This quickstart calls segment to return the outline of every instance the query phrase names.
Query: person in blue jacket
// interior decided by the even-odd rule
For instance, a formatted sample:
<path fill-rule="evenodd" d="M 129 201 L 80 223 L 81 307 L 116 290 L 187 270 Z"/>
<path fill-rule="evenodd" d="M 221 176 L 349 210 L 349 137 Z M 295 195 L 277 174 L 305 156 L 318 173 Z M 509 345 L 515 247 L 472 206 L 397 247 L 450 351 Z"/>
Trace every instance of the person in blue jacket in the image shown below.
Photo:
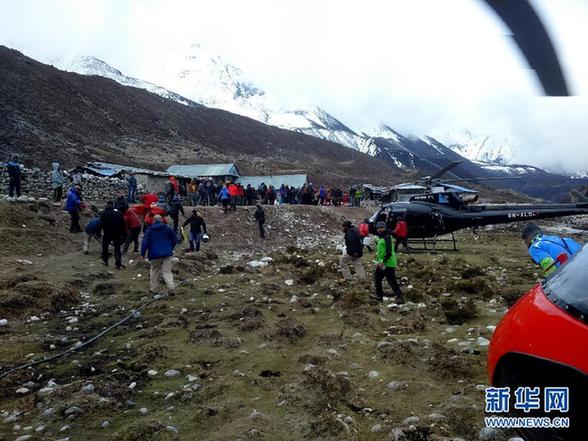
<path fill-rule="evenodd" d="M 82 230 L 79 223 L 80 219 L 80 215 L 79 214 L 83 206 L 81 194 L 81 186 L 74 186 L 68 192 L 65 206 L 65 210 L 69 213 L 71 218 L 70 229 L 70 233 L 78 233 L 82 232 Z"/>
<path fill-rule="evenodd" d="M 15 196 L 20 198 L 21 194 L 21 184 L 22 174 L 21 165 L 19 159 L 17 155 L 12 155 L 11 160 L 6 164 L 6 168 L 8 173 L 9 179 L 9 197 L 11 198 Z"/>
<path fill-rule="evenodd" d="M 137 180 L 134 173 L 132 171 L 127 179 L 128 185 L 128 197 L 127 199 L 128 203 L 135 203 L 137 188 Z"/>
<path fill-rule="evenodd" d="M 218 194 L 218 198 L 222 204 L 224 213 L 226 213 L 228 208 L 228 205 L 231 199 L 231 197 L 227 186 L 225 183 L 222 188 Z"/>
<path fill-rule="evenodd" d="M 524 227 L 521 235 L 527 246 L 530 257 L 534 262 L 542 268 L 544 276 L 549 276 L 559 268 L 563 262 L 567 261 L 572 256 L 582 249 L 582 246 L 572 239 L 556 236 L 551 236 L 545 235 L 539 226 L 533 223 L 530 223 Z"/>
<path fill-rule="evenodd" d="M 157 293 L 159 286 L 159 278 L 161 274 L 168 289 L 169 296 L 173 296 L 175 292 L 175 288 L 173 276 L 171 269 L 171 259 L 173 255 L 173 251 L 177 242 L 177 236 L 173 229 L 163 223 L 161 215 L 156 215 L 152 225 L 146 232 L 143 239 L 141 249 L 141 259 L 147 254 L 150 264 L 150 292 L 153 294 Z"/>
<path fill-rule="evenodd" d="M 83 254 L 88 254 L 89 250 L 89 244 L 92 239 L 98 242 L 102 241 L 101 240 L 101 236 L 102 228 L 100 216 L 98 215 L 89 221 L 85 228 L 85 235 L 83 249 Z"/>

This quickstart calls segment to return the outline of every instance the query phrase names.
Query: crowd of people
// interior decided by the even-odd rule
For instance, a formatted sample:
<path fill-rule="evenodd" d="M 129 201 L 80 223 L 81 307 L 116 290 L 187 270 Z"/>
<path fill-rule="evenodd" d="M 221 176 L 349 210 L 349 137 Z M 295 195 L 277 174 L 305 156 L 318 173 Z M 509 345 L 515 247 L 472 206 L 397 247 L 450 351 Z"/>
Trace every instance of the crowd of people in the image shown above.
<path fill-rule="evenodd" d="M 173 176 L 169 181 L 166 185 L 166 193 L 169 201 L 176 194 L 185 195 L 189 204 L 193 206 L 209 206 L 222 205 L 226 210 L 230 208 L 234 210 L 238 206 L 294 204 L 315 205 L 330 205 L 337 206 L 346 205 L 359 207 L 365 195 L 361 186 L 351 186 L 346 192 L 337 187 L 314 186 L 311 182 L 300 187 L 289 186 L 284 184 L 277 188 L 272 185 L 267 185 L 263 182 L 255 189 L 250 183 L 245 186 L 239 183 L 227 182 L 223 184 L 217 183 L 211 179 L 191 180 L 183 187 Z M 129 196 L 133 190 L 136 194 L 136 180 L 132 174 L 128 177 L 129 187 Z"/>
<path fill-rule="evenodd" d="M 183 235 L 179 233 L 180 225 L 179 214 L 185 214 L 180 197 L 175 195 L 169 205 L 165 197 L 150 193 L 142 196 L 140 203 L 130 205 L 128 196 L 121 194 L 114 200 L 107 201 L 104 209 L 94 215 L 85 228 L 83 251 L 87 255 L 92 242 L 100 242 L 100 257 L 104 265 L 109 265 L 111 257 L 114 257 L 115 268 L 121 270 L 125 268 L 121 257 L 128 253 L 132 245 L 132 252 L 140 255 L 140 259 L 148 257 L 150 264 L 150 292 L 158 293 L 160 276 L 164 281 L 171 296 L 174 292 L 173 274 L 171 272 L 171 261 L 176 245 L 183 240 Z M 207 234 L 206 223 L 195 208 L 189 217 L 183 222 L 182 226 L 189 227 L 187 252 L 199 252 L 201 239 Z M 80 224 L 80 213 L 85 207 L 80 184 L 71 188 L 67 195 L 65 207 L 71 218 L 70 233 L 82 233 Z"/>
<path fill-rule="evenodd" d="M 231 182 L 219 184 L 210 179 L 190 180 L 184 189 L 174 177 L 170 177 L 161 194 L 149 193 L 142 195 L 137 203 L 138 188 L 136 176 L 132 172 L 126 177 L 128 188 L 127 196 L 120 194 L 116 200 L 107 202 L 104 210 L 89 221 L 83 231 L 80 222 L 80 212 L 86 207 L 82 193 L 82 171 L 79 167 L 65 174 L 57 161 L 52 164 L 51 181 L 54 203 L 60 203 L 67 178 L 73 183 L 67 194 L 64 208 L 70 215 L 70 233 L 84 233 L 83 252 L 87 254 L 92 242 L 101 242 L 100 255 L 104 265 L 108 265 L 112 255 L 117 269 L 123 269 L 122 257 L 133 244 L 133 252 L 148 256 L 151 263 L 150 288 L 155 292 L 158 288 L 159 275 L 163 277 L 168 289 L 173 293 L 173 278 L 170 259 L 177 244 L 184 240 L 189 244 L 186 252 L 199 252 L 201 243 L 208 235 L 206 222 L 195 207 L 187 217 L 183 205 L 184 195 L 191 207 L 220 205 L 225 213 L 241 205 L 256 206 L 253 218 L 259 229 L 260 238 L 266 238 L 266 217 L 263 205 L 297 204 L 316 205 L 343 205 L 360 206 L 364 196 L 362 188 L 354 185 L 344 192 L 340 189 L 322 186 L 316 188 L 310 183 L 299 188 L 283 185 L 278 188 L 262 183 L 256 188 Z M 374 298 L 380 300 L 384 297 L 383 280 L 386 279 L 398 302 L 405 301 L 396 278 L 397 256 L 400 244 L 409 254 L 408 227 L 405 218 L 397 218 L 392 231 L 385 222 L 377 222 L 374 227 L 377 238 L 375 249 L 376 267 L 374 274 Z M 545 235 L 537 225 L 529 224 L 523 230 L 522 235 L 532 259 L 543 271 L 548 277 L 582 247 L 572 239 Z M 364 248 L 373 251 L 367 238 L 371 232 L 366 218 L 357 228 L 348 221 L 343 223 L 345 250 L 340 259 L 340 268 L 344 280 L 352 279 L 350 267 L 354 269 L 355 277 L 365 281 L 366 275 L 362 262 Z M 22 166 L 17 155 L 13 155 L 6 165 L 9 181 L 9 197 L 19 197 L 24 176 Z M 180 214 L 186 218 L 180 225 Z M 144 236 L 140 245 L 141 231 Z"/>

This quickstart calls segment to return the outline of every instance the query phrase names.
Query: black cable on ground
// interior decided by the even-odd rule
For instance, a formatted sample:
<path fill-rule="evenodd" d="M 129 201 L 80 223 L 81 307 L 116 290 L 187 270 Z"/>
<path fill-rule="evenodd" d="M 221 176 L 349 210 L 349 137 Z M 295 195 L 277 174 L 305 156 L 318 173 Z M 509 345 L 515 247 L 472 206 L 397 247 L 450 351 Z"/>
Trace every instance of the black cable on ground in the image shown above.
<path fill-rule="evenodd" d="M 133 310 L 130 314 L 102 331 L 98 334 L 81 344 L 73 347 L 60 353 L 44 358 L 40 360 L 17 366 L 1 374 L 0 375 L 0 381 L 16 371 L 30 368 L 40 364 L 50 362 L 69 354 L 77 352 L 90 345 L 98 340 L 109 332 L 125 323 L 132 318 L 136 316 L 137 313 L 156 301 L 169 296 L 169 291 L 165 291 L 161 295 L 157 296 Z M 186 278 L 177 284 L 176 288 L 186 283 Z"/>

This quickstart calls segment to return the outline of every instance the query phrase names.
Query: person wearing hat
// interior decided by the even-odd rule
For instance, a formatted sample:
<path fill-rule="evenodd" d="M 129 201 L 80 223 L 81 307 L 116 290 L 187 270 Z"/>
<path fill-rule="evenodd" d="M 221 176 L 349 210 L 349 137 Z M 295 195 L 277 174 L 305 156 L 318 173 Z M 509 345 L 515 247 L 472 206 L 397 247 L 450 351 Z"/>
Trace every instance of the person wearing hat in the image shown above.
<path fill-rule="evenodd" d="M 582 246 L 572 239 L 556 236 L 547 236 L 537 224 L 530 223 L 523 228 L 521 235 L 528 249 L 529 254 L 532 260 L 542 268 L 544 276 L 549 276 L 555 271 L 572 256 L 580 250 Z"/>
<path fill-rule="evenodd" d="M 374 298 L 380 301 L 383 299 L 384 295 L 382 283 L 385 278 L 396 296 L 396 303 L 404 303 L 404 298 L 396 278 L 395 271 L 397 264 L 397 260 L 394 248 L 394 242 L 392 237 L 387 230 L 386 223 L 381 221 L 376 224 L 378 238 L 376 246 L 376 260 L 377 264 L 374 275 L 375 290 L 375 294 Z"/>
<path fill-rule="evenodd" d="M 359 279 L 364 281 L 365 277 L 365 271 L 362 264 L 363 248 L 362 239 L 358 229 L 348 220 L 347 220 L 342 223 L 342 228 L 344 233 L 345 243 L 345 250 L 340 259 L 340 266 L 343 277 L 346 280 L 350 280 L 352 277 L 350 272 L 349 265 L 352 264 Z"/>

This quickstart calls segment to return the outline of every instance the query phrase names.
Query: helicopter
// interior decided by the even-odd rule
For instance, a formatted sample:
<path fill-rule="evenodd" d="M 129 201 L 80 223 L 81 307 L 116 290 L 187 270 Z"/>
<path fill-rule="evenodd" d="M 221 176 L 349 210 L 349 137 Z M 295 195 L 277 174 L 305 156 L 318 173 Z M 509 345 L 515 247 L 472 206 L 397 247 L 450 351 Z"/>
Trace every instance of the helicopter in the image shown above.
<path fill-rule="evenodd" d="M 375 233 L 376 222 L 386 222 L 388 228 L 393 228 L 399 218 L 406 220 L 409 238 L 427 239 L 453 233 L 459 230 L 497 224 L 526 221 L 576 215 L 588 215 L 588 202 L 565 204 L 502 204 L 488 205 L 476 204 L 479 192 L 453 183 L 459 181 L 471 181 L 488 180 L 494 178 L 475 179 L 451 179 L 441 180 L 441 177 L 459 165 L 463 161 L 457 161 L 448 165 L 433 175 L 423 177 L 413 183 L 400 184 L 391 188 L 392 202 L 384 204 L 369 220 L 370 232 Z"/>

